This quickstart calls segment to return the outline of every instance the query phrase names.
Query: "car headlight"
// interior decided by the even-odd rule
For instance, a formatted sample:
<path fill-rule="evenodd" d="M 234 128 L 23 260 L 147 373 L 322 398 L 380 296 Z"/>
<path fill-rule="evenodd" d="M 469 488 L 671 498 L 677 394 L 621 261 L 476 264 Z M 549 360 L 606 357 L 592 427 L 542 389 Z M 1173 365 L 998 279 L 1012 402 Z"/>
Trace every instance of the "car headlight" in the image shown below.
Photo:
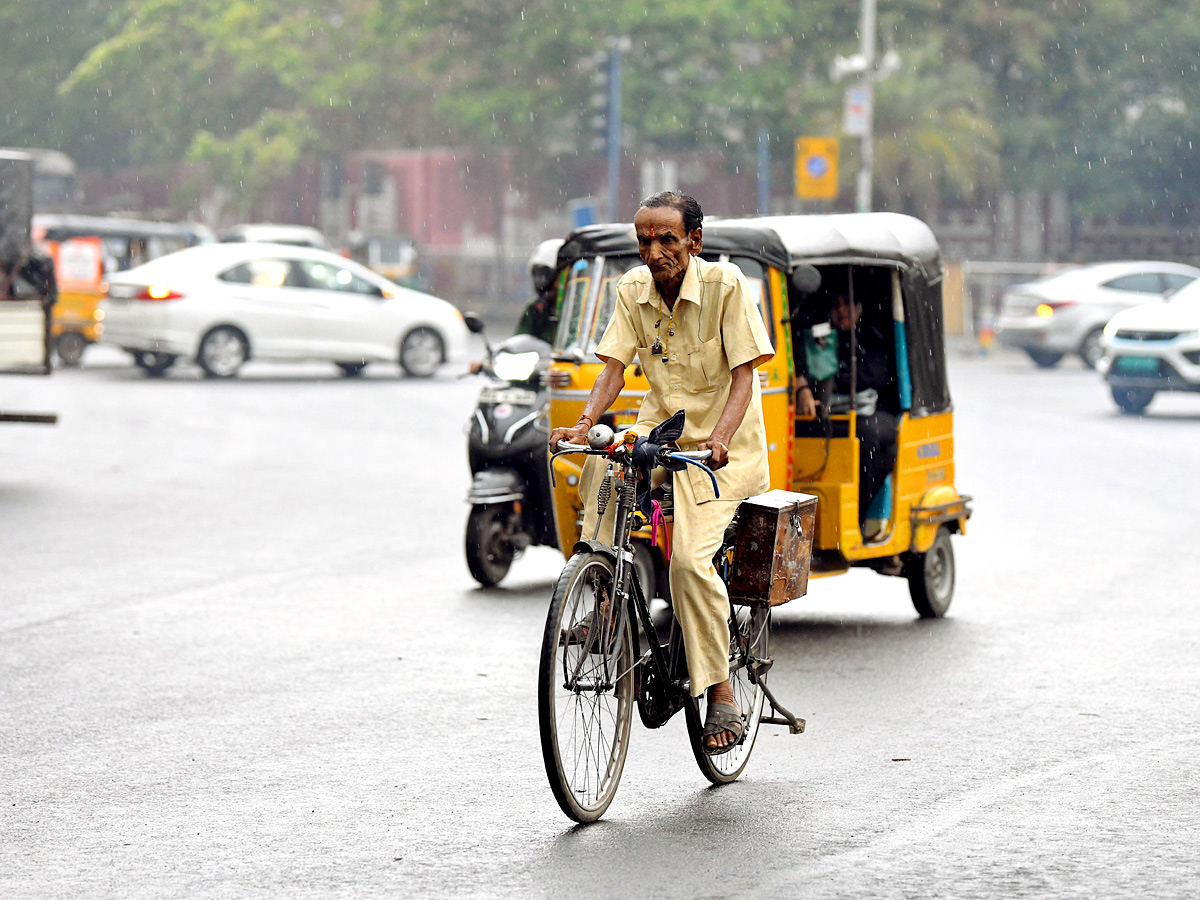
<path fill-rule="evenodd" d="M 493 362 L 493 370 L 497 377 L 506 381 L 525 381 L 532 375 L 539 361 L 540 356 L 537 350 L 519 353 L 498 353 Z"/>

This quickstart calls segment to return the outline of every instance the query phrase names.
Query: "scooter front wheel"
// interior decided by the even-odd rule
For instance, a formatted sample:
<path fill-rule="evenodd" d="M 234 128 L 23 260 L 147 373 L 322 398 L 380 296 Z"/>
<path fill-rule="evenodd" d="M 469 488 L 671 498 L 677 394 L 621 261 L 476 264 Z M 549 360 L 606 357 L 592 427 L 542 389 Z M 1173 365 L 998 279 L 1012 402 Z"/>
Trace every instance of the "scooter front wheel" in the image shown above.
<path fill-rule="evenodd" d="M 468 519 L 465 540 L 465 554 L 470 573 L 482 586 L 489 587 L 497 584 L 507 575 L 515 555 L 514 549 L 505 534 L 505 518 L 511 513 L 507 505 L 473 506 Z"/>

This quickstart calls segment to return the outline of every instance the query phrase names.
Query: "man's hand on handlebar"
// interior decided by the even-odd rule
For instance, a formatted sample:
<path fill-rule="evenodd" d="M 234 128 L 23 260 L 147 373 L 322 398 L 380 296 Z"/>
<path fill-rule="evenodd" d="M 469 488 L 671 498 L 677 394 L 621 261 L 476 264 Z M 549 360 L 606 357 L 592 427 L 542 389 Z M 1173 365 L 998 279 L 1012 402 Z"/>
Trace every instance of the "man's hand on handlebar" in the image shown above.
<path fill-rule="evenodd" d="M 711 456 L 707 462 L 708 468 L 715 470 L 719 469 L 727 465 L 729 451 L 726 443 L 714 437 L 710 437 L 707 441 L 701 442 L 696 449 L 701 451 L 706 450 L 711 451 Z"/>
<path fill-rule="evenodd" d="M 586 437 L 590 428 L 586 422 L 582 421 L 571 427 L 559 427 L 552 429 L 549 440 L 549 452 L 553 454 L 559 450 L 558 444 L 560 440 L 578 444 L 586 444 Z"/>

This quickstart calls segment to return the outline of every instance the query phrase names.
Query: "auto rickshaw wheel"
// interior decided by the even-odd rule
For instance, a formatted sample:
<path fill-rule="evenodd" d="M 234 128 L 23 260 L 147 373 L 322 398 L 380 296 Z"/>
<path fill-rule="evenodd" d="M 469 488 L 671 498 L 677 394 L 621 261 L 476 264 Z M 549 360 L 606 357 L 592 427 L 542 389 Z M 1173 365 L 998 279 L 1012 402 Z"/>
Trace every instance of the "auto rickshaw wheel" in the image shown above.
<path fill-rule="evenodd" d="M 55 342 L 55 351 L 61 365 L 65 367 L 76 367 L 80 365 L 88 344 L 87 340 L 80 332 L 70 331 L 64 331 Z"/>
<path fill-rule="evenodd" d="M 913 604 L 921 618 L 939 618 L 944 616 L 952 601 L 955 582 L 955 562 L 949 534 L 945 526 L 940 526 L 930 549 L 924 553 L 907 555 L 905 571 Z"/>

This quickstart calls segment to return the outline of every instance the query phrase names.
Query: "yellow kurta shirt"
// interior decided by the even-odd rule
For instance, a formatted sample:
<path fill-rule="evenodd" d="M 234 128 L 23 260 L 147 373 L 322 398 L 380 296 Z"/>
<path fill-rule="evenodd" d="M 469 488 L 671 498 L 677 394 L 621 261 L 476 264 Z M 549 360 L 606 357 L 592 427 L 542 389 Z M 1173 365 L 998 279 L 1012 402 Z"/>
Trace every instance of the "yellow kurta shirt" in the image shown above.
<path fill-rule="evenodd" d="M 709 438 L 727 404 L 733 367 L 747 363 L 759 364 L 774 354 L 765 326 L 740 269 L 729 263 L 710 263 L 693 256 L 685 274 L 673 312 L 668 309 L 646 265 L 627 272 L 618 282 L 616 309 L 595 353 L 602 359 L 616 359 L 628 367 L 637 355 L 651 387 L 638 415 L 639 433 L 645 433 L 680 409 L 686 409 L 686 427 L 679 444 L 686 450 Z M 758 377 L 752 381 L 752 396 L 743 420 L 729 444 L 729 463 L 716 473 L 721 499 L 743 499 L 766 491 L 769 486 L 767 447 Z M 686 470 L 699 504 L 714 498 L 708 475 L 690 465 Z"/>

